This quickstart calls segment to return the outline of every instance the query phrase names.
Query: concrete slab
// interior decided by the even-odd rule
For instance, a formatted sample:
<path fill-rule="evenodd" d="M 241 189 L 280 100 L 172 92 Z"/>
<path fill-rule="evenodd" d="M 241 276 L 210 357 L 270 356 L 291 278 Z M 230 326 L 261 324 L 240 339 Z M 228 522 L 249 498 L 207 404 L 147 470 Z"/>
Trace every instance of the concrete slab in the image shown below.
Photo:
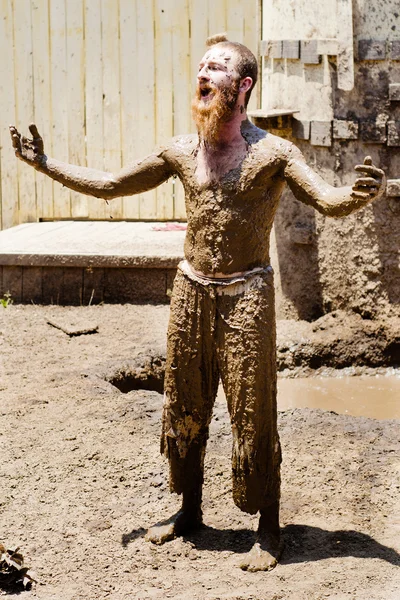
<path fill-rule="evenodd" d="M 146 222 L 61 221 L 23 224 L 0 232 L 0 297 L 9 292 L 14 302 L 69 305 L 92 304 L 103 302 L 120 303 L 168 302 L 178 262 L 183 258 L 183 247 L 185 232 L 183 224 Z"/>
<path fill-rule="evenodd" d="M 183 257 L 184 230 L 176 230 L 171 224 L 148 222 L 68 221 L 23 224 L 0 232 L 0 265 L 7 266 L 88 267 L 131 267 L 174 268 Z M 183 223 L 175 226 L 182 227 Z"/>

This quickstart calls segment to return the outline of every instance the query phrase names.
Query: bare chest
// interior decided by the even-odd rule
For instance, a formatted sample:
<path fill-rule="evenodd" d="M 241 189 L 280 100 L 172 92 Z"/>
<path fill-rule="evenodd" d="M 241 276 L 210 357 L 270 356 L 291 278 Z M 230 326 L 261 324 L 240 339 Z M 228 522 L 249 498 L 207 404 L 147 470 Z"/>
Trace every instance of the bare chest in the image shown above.
<path fill-rule="evenodd" d="M 237 194 L 241 195 L 249 191 L 262 194 L 262 190 L 266 191 L 278 183 L 280 167 L 279 163 L 274 156 L 269 156 L 250 150 L 246 147 L 237 152 L 229 153 L 222 153 L 218 155 L 210 156 L 200 150 L 194 158 L 193 169 L 193 183 L 197 193 L 219 190 L 221 193 L 228 192 L 230 196 Z"/>
<path fill-rule="evenodd" d="M 228 150 L 220 152 L 207 152 L 201 147 L 195 159 L 195 180 L 201 186 L 207 186 L 207 184 L 216 184 L 221 183 L 228 174 L 236 174 L 237 179 L 240 175 L 241 168 L 248 154 L 247 145 L 240 148 L 236 148 L 231 151 Z"/>

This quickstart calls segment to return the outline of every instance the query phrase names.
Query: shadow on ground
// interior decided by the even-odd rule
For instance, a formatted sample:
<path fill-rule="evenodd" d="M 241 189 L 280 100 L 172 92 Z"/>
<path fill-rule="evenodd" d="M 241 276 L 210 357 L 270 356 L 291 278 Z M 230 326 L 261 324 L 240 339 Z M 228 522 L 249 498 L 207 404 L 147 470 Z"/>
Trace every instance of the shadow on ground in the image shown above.
<path fill-rule="evenodd" d="M 393 549 L 381 544 L 368 535 L 354 530 L 344 530 L 330 531 L 306 525 L 292 524 L 283 528 L 282 532 L 285 548 L 280 564 L 289 564 L 316 561 L 332 558 L 352 556 L 358 558 L 378 558 L 396 566 L 400 566 L 400 554 Z M 230 529 L 221 530 L 204 525 L 201 529 L 184 537 L 184 539 L 190 541 L 197 550 L 220 551 L 230 551 L 238 554 L 248 552 L 254 543 L 256 535 L 254 531 L 247 529 L 236 530 Z M 122 536 L 122 544 L 124 548 L 134 540 L 144 536 L 146 532 L 142 527 Z"/>

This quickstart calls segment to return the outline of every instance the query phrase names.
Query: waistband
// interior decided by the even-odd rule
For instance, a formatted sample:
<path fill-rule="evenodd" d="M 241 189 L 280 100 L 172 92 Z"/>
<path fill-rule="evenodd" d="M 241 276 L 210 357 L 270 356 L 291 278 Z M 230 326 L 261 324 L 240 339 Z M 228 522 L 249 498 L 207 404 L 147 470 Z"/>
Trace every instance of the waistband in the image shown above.
<path fill-rule="evenodd" d="M 178 265 L 179 270 L 183 273 L 190 279 L 205 286 L 213 285 L 216 286 L 227 286 L 241 282 L 245 282 L 250 278 L 255 275 L 266 273 L 273 273 L 273 268 L 269 265 L 263 267 L 259 267 L 243 272 L 242 274 L 231 277 L 221 278 L 212 278 L 204 276 L 200 276 L 194 273 L 190 264 L 187 260 L 183 260 Z"/>

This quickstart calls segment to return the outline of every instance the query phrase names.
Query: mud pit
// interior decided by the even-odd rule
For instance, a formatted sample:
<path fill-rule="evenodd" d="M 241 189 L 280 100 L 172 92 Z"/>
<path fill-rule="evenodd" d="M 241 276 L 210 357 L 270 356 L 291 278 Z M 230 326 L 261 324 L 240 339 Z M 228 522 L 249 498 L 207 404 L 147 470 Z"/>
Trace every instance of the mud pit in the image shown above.
<path fill-rule="evenodd" d="M 186 539 L 177 539 L 161 547 L 148 544 L 143 537 L 147 527 L 178 509 L 179 499 L 167 491 L 167 462 L 158 454 L 162 397 L 156 391 L 138 390 L 123 394 L 106 379 L 144 362 L 136 356 L 164 356 L 168 306 L 110 306 L 79 308 L 12 306 L 0 310 L 1 373 L 0 392 L 1 496 L 0 541 L 8 546 L 20 546 L 28 566 L 35 571 L 40 584 L 20 596 L 51 600 L 150 599 L 154 598 L 256 600 L 297 600 L 341 599 L 395 600 L 400 591 L 399 454 L 399 422 L 346 416 L 315 409 L 291 409 L 280 413 L 279 422 L 283 450 L 282 525 L 286 548 L 281 564 L 271 573 L 243 573 L 238 567 L 241 557 L 252 545 L 257 518 L 241 513 L 232 502 L 230 492 L 230 427 L 222 398 L 216 403 L 207 455 L 204 500 L 205 529 Z M 313 356 L 325 356 L 332 369 L 336 352 L 342 367 L 353 363 L 362 374 L 361 353 L 370 368 L 381 367 L 384 350 L 395 354 L 400 321 L 363 322 L 337 315 L 315 323 L 279 323 L 279 369 L 286 374 L 308 374 Z M 70 337 L 46 323 L 47 318 L 98 322 L 98 334 Z"/>

